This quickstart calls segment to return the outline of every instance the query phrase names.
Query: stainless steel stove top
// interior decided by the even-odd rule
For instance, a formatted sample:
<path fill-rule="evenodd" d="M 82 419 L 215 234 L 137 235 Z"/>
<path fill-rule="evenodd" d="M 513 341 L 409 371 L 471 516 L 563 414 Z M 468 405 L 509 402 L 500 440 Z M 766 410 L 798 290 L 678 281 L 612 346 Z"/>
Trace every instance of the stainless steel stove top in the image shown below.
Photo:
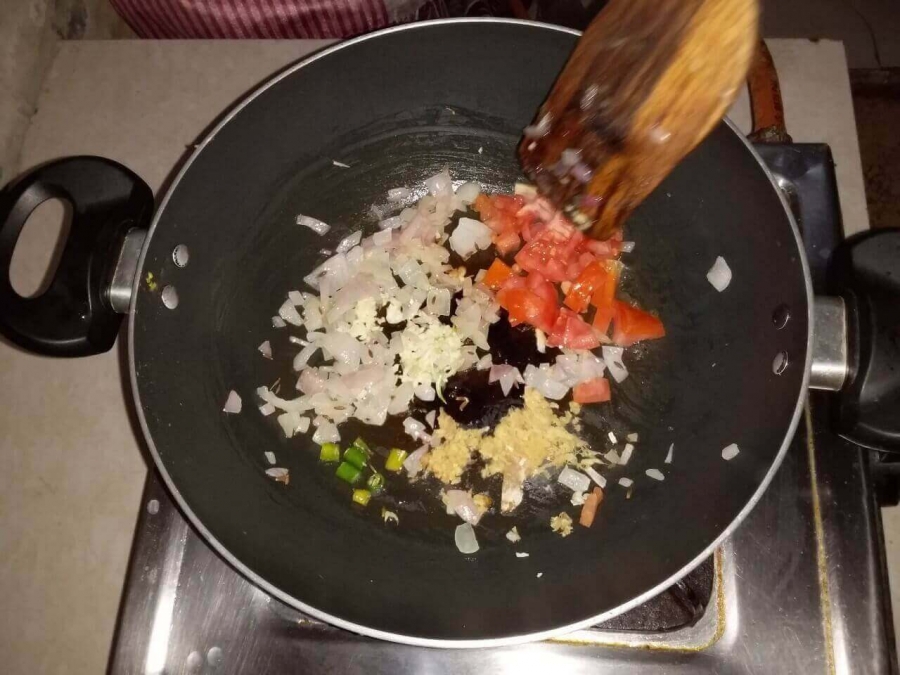
<path fill-rule="evenodd" d="M 828 431 L 828 396 L 811 395 L 803 422 L 783 465 L 762 500 L 734 535 L 683 582 L 646 604 L 603 624 L 554 640 L 515 647 L 478 650 L 442 650 L 403 646 L 360 637 L 310 619 L 259 590 L 222 561 L 187 524 L 153 471 L 148 479 L 110 664 L 110 673 L 364 673 L 368 675 L 414 673 L 637 673 L 897 673 L 881 527 L 866 450 L 843 441 Z M 810 257 L 815 286 L 824 284 L 825 262 L 838 241 L 840 226 L 830 152 L 822 145 L 762 146 L 761 153 L 791 193 Z"/>

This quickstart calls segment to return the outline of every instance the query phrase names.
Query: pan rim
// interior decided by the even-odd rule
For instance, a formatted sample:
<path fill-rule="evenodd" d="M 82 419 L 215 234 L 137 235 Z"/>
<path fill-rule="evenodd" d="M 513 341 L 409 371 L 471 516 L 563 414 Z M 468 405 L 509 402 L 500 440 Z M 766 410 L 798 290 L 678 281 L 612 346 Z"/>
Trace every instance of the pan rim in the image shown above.
<path fill-rule="evenodd" d="M 606 621 L 646 602 L 687 575 L 711 555 L 738 527 L 761 499 L 779 469 L 798 428 L 807 396 L 812 356 L 814 299 L 810 272 L 798 225 L 786 199 L 772 173 L 752 145 L 731 120 L 725 117 L 724 122 L 743 143 L 767 178 L 781 203 L 790 224 L 799 255 L 806 293 L 808 330 L 803 376 L 792 418 L 776 457 L 751 498 L 730 523 L 712 542 L 680 570 L 629 601 L 588 619 L 542 631 L 496 638 L 474 639 L 436 639 L 393 633 L 345 620 L 311 606 L 281 590 L 249 568 L 230 552 L 204 525 L 181 494 L 168 472 L 157 450 L 149 429 L 138 390 L 134 343 L 135 335 L 136 303 L 132 301 L 128 314 L 128 367 L 132 393 L 140 426 L 156 468 L 181 511 L 207 544 L 232 567 L 253 584 L 293 608 L 326 623 L 360 635 L 412 646 L 464 649 L 509 646 L 553 638 Z M 432 20 L 390 27 L 329 46 L 276 73 L 238 101 L 215 125 L 196 146 L 169 186 L 151 222 L 138 263 L 131 298 L 136 299 L 149 245 L 170 198 L 194 161 L 225 125 L 263 92 L 307 65 L 347 47 L 394 32 L 415 30 L 444 24 L 485 23 L 519 25 L 578 36 L 581 31 L 554 25 L 517 19 L 465 17 L 461 18 Z"/>

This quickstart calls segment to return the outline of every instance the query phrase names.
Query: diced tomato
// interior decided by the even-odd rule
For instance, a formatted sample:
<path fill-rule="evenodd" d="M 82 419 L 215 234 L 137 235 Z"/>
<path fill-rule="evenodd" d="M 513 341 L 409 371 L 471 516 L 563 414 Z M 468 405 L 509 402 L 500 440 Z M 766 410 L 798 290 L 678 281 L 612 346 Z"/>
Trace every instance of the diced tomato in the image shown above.
<path fill-rule="evenodd" d="M 598 308 L 607 308 L 612 307 L 615 297 L 616 290 L 623 266 L 618 260 L 608 260 L 603 263 L 605 273 L 601 282 L 596 284 L 591 299 L 591 304 Z"/>
<path fill-rule="evenodd" d="M 583 243 L 584 248 L 599 258 L 608 259 L 616 258 L 621 252 L 621 242 L 611 238 L 604 241 L 600 241 L 588 238 Z"/>
<path fill-rule="evenodd" d="M 525 276 L 519 276 L 514 266 L 512 269 L 513 275 L 507 278 L 507 279 L 503 284 L 501 290 L 506 290 L 523 289 L 527 287 Z"/>
<path fill-rule="evenodd" d="M 584 312 L 590 304 L 595 289 L 605 284 L 607 273 L 602 262 L 594 260 L 586 265 L 574 281 L 565 297 L 564 304 L 577 313 Z M 590 254 L 581 254 L 591 257 Z"/>
<path fill-rule="evenodd" d="M 626 347 L 643 340 L 657 339 L 665 336 L 665 329 L 660 319 L 654 315 L 622 302 L 615 300 L 615 315 L 613 321 L 613 332 L 612 339 L 615 344 Z"/>
<path fill-rule="evenodd" d="M 473 207 L 483 219 L 489 219 L 494 215 L 496 210 L 490 198 L 485 193 L 480 193 L 473 203 Z"/>
<path fill-rule="evenodd" d="M 598 331 L 604 335 L 608 334 L 610 324 L 615 316 L 615 307 L 612 303 L 608 305 L 597 308 L 593 319 L 592 326 Z"/>
<path fill-rule="evenodd" d="M 507 310 L 511 321 L 526 323 L 546 331 L 550 330 L 553 326 L 559 310 L 555 302 L 549 300 L 526 288 L 504 288 L 497 295 L 498 303 Z"/>
<path fill-rule="evenodd" d="M 585 499 L 578 523 L 586 528 L 590 528 L 595 519 L 596 514 L 604 496 L 602 489 L 596 485 L 593 490 Z"/>
<path fill-rule="evenodd" d="M 577 314 L 566 308 L 562 308 L 558 317 L 548 337 L 548 345 L 552 347 L 566 347 L 572 349 L 593 349 L 600 345 L 599 339 L 591 326 L 582 320 Z"/>
<path fill-rule="evenodd" d="M 525 199 L 520 195 L 511 195 L 497 194 L 492 197 L 492 201 L 493 205 L 497 210 L 502 211 L 514 216 L 525 206 Z"/>
<path fill-rule="evenodd" d="M 557 246 L 545 240 L 542 233 L 539 237 L 534 238 L 519 251 L 515 258 L 516 262 L 524 269 L 530 272 L 539 272 L 549 280 L 555 282 L 566 280 L 566 269 L 567 263 L 565 254 L 561 252 Z"/>
<path fill-rule="evenodd" d="M 527 275 L 526 283 L 528 288 L 542 297 L 555 303 L 558 303 L 558 294 L 555 286 L 544 278 L 539 272 L 533 272 Z"/>
<path fill-rule="evenodd" d="M 521 243 L 520 236 L 514 231 L 508 230 L 500 234 L 494 236 L 494 244 L 498 251 L 502 255 L 506 255 L 516 250 L 520 247 Z"/>
<path fill-rule="evenodd" d="M 573 389 L 573 400 L 577 403 L 593 403 L 609 401 L 611 398 L 610 386 L 608 380 L 602 377 L 598 377 L 576 385 Z"/>
<path fill-rule="evenodd" d="M 513 274 L 512 269 L 498 258 L 493 261 L 482 281 L 487 287 L 493 290 L 498 290 Z"/>

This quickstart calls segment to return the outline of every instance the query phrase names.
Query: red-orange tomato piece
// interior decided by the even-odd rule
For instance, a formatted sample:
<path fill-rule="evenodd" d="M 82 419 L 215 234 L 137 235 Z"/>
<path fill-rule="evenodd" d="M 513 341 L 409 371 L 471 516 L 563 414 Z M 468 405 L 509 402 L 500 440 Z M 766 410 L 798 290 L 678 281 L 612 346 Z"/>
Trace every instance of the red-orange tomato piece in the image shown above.
<path fill-rule="evenodd" d="M 534 238 L 519 251 L 515 258 L 516 262 L 524 269 L 530 272 L 539 272 L 547 279 L 554 282 L 560 282 L 567 279 L 566 271 L 567 267 L 566 257 L 561 253 L 556 245 L 544 239 L 543 234 Z"/>
<path fill-rule="evenodd" d="M 609 328 L 615 314 L 615 306 L 610 304 L 605 306 L 597 307 L 592 323 L 594 329 L 605 335 L 608 334 Z"/>
<path fill-rule="evenodd" d="M 596 290 L 606 285 L 609 274 L 603 261 L 594 260 L 584 268 L 573 283 L 564 300 L 564 304 L 575 312 L 580 313 L 587 309 Z"/>
<path fill-rule="evenodd" d="M 485 285 L 492 290 L 499 290 L 507 280 L 514 275 L 510 267 L 497 257 L 491 264 L 482 280 Z"/>
<path fill-rule="evenodd" d="M 619 301 L 615 301 L 615 316 L 613 320 L 613 332 L 612 339 L 615 344 L 625 347 L 632 345 L 639 341 L 657 339 L 664 337 L 666 333 L 662 321 L 657 317 L 640 309 Z"/>
<path fill-rule="evenodd" d="M 489 218 L 493 216 L 496 210 L 490 198 L 483 193 L 478 195 L 478 196 L 473 203 L 473 207 L 483 219 Z"/>
<path fill-rule="evenodd" d="M 602 377 L 598 377 L 576 385 L 573 389 L 573 400 L 579 404 L 604 402 L 609 401 L 611 397 L 610 385 L 607 379 Z"/>
<path fill-rule="evenodd" d="M 598 283 L 595 288 L 591 300 L 591 304 L 598 308 L 608 307 L 612 307 L 615 297 L 615 293 L 621 273 L 622 265 L 618 260 L 606 260 L 603 264 L 605 274 L 602 283 Z"/>
<path fill-rule="evenodd" d="M 528 288 L 542 297 L 555 303 L 558 303 L 558 294 L 555 286 L 544 278 L 539 272 L 533 272 L 527 275 L 526 283 Z"/>
<path fill-rule="evenodd" d="M 499 210 L 510 214 L 514 216 L 525 206 L 525 199 L 520 195 L 508 195 L 498 194 L 493 196 L 492 201 L 495 208 Z"/>
<path fill-rule="evenodd" d="M 600 345 L 600 341 L 592 327 L 584 321 L 576 314 L 569 309 L 563 307 L 548 337 L 548 345 L 552 347 L 562 346 L 572 349 L 593 349 Z"/>
<path fill-rule="evenodd" d="M 603 492 L 599 486 L 595 486 L 593 490 L 585 499 L 579 520 L 579 524 L 585 527 L 590 527 L 594 521 L 599 507 L 603 499 Z"/>
<path fill-rule="evenodd" d="M 503 288 L 498 295 L 498 301 L 507 311 L 511 321 L 526 323 L 546 331 L 551 329 L 554 324 L 559 310 L 556 303 L 540 296 L 527 288 Z"/>
<path fill-rule="evenodd" d="M 501 255 L 506 255 L 518 249 L 521 245 L 521 241 L 518 233 L 512 230 L 508 230 L 494 236 L 494 242 L 495 246 Z"/>
<path fill-rule="evenodd" d="M 599 258 L 608 259 L 616 258 L 621 252 L 621 241 L 611 238 L 604 241 L 600 241 L 587 238 L 584 243 L 584 248 Z"/>

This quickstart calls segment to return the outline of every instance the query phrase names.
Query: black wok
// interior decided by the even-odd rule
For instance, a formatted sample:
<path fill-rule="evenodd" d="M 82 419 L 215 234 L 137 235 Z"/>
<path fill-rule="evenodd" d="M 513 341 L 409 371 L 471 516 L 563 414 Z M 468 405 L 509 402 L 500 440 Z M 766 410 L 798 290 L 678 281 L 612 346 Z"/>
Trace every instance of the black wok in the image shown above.
<path fill-rule="evenodd" d="M 222 556 L 266 591 L 309 614 L 362 634 L 409 643 L 454 647 L 509 643 L 553 635 L 610 617 L 659 592 L 711 553 L 757 502 L 783 457 L 800 415 L 810 361 L 810 283 L 796 225 L 770 175 L 746 140 L 725 122 L 645 201 L 627 224 L 627 237 L 636 241 L 623 291 L 661 314 L 667 338 L 634 350 L 630 378 L 616 388 L 611 404 L 586 409 L 587 439 L 604 447 L 607 432 L 641 434 L 631 464 L 607 472 L 610 482 L 598 521 L 562 540 L 546 522 L 567 503 L 538 500 L 511 517 L 489 516 L 479 528 L 480 552 L 463 557 L 453 545 L 454 520 L 433 500 L 429 511 L 402 510 L 396 529 L 351 506 L 345 489 L 320 464 L 309 436 L 286 440 L 272 420 L 255 413 L 253 390 L 280 377 L 292 382 L 286 331 L 272 331 L 271 318 L 284 298 L 342 237 L 362 224 L 375 228 L 367 209 L 391 187 L 415 184 L 448 165 L 454 177 L 508 192 L 520 174 L 515 147 L 578 37 L 569 30 L 499 20 L 414 24 L 349 41 L 287 69 L 245 99 L 206 137 L 177 176 L 154 215 L 137 266 L 130 266 L 153 210 L 149 191 L 134 174 L 107 160 L 80 158 L 47 165 L 12 186 L 1 208 L 0 261 L 6 268 L 21 225 L 38 202 L 61 195 L 74 204 L 75 220 L 58 276 L 45 296 L 29 301 L 16 296 L 3 276 L 3 333 L 28 348 L 61 355 L 89 354 L 111 347 L 118 323 L 112 307 L 128 308 L 127 275 L 136 274 L 130 301 L 128 338 L 134 398 L 150 451 L 172 494 L 193 524 Z M 735 278 L 725 293 L 716 293 L 704 275 L 718 255 L 726 258 Z M 324 239 L 293 223 L 296 213 L 312 214 L 336 226 Z M 287 487 L 265 476 L 267 449 L 291 472 Z M 221 408 L 231 388 L 243 395 L 244 413 L 226 417 Z M 516 524 L 529 558 L 518 558 L 503 534 Z M 255 349 L 264 339 L 271 339 L 275 361 L 261 359 Z M 181 244 L 189 249 L 188 265 L 176 266 L 172 251 Z M 742 452 L 725 462 L 720 451 L 735 442 Z M 636 480 L 631 494 L 614 483 L 622 475 Z M 651 466 L 665 471 L 664 483 L 643 475 Z M 776 375 L 772 361 L 786 353 L 789 366 Z M 118 245 L 127 231 L 130 241 L 117 260 Z M 672 442 L 675 461 L 662 464 Z"/>

